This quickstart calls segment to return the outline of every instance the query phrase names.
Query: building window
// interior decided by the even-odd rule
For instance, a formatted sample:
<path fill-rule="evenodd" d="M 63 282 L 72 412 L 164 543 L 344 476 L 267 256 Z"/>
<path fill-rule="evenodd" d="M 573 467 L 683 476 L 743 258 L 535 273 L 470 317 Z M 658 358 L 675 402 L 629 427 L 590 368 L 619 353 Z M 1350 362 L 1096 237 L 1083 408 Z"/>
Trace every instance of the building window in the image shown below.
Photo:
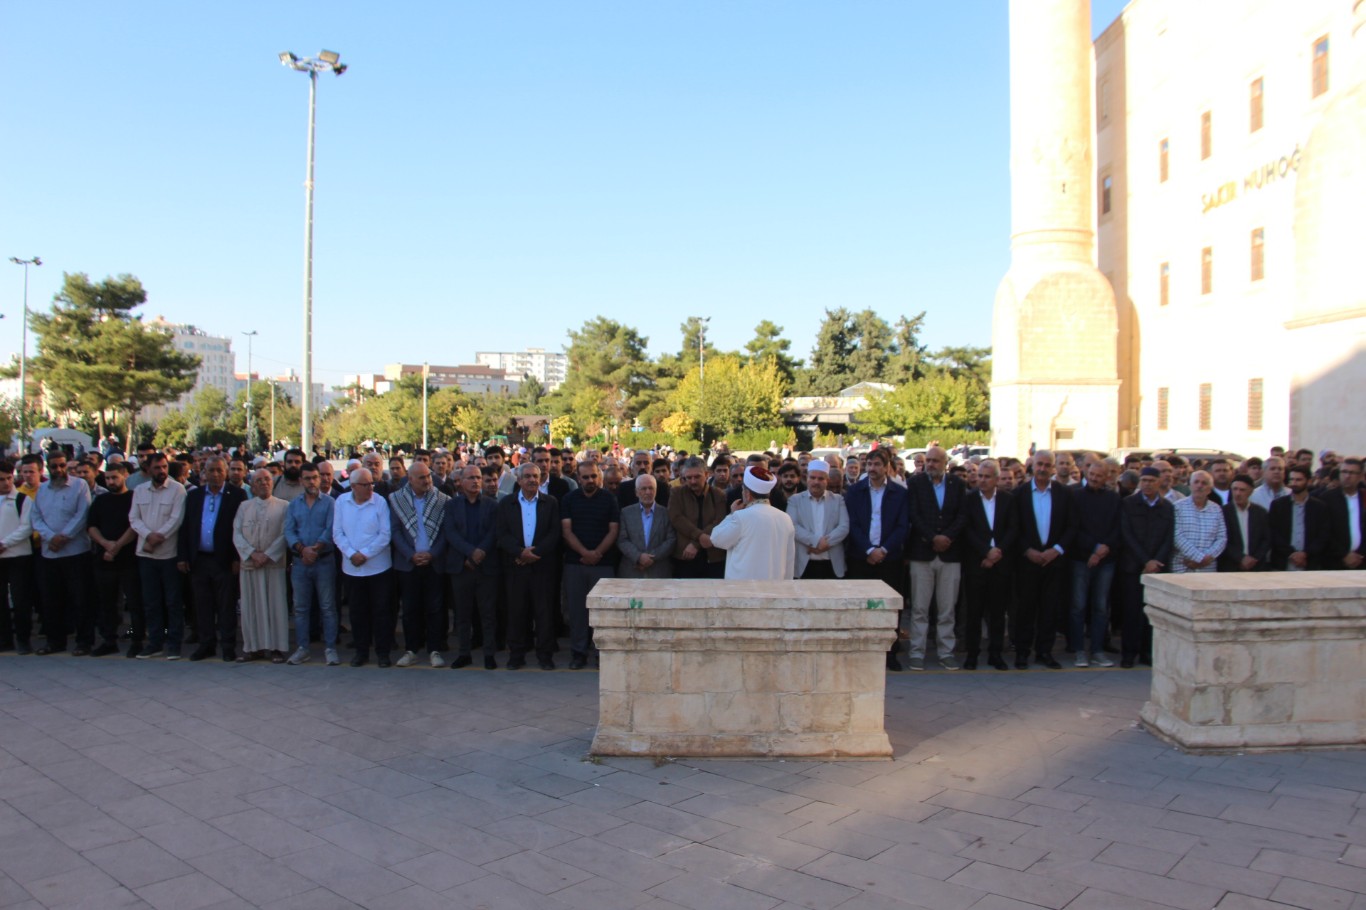
<path fill-rule="evenodd" d="M 1251 83 L 1250 92 L 1250 132 L 1256 132 L 1263 127 L 1263 93 L 1264 79 L 1259 77 Z"/>
<path fill-rule="evenodd" d="M 1098 118 L 1102 124 L 1108 122 L 1109 116 L 1109 80 L 1106 78 L 1101 80 L 1098 93 Z"/>
<path fill-rule="evenodd" d="M 1199 429 L 1206 431 L 1211 429 L 1212 395 L 1212 383 L 1202 383 L 1199 388 Z"/>
<path fill-rule="evenodd" d="M 1212 247 L 1206 247 L 1202 249 L 1201 258 L 1201 295 L 1207 295 L 1212 292 Z"/>
<path fill-rule="evenodd" d="M 1251 233 L 1251 281 L 1261 281 L 1264 277 L 1264 228 L 1256 228 Z"/>
<path fill-rule="evenodd" d="M 1159 178 L 1160 182 L 1164 183 L 1168 180 L 1169 174 L 1169 138 L 1164 138 L 1160 140 L 1159 151 Z"/>
<path fill-rule="evenodd" d="M 1263 379 L 1256 378 L 1248 380 L 1248 403 L 1247 430 L 1252 431 L 1261 431 L 1263 427 Z"/>
<path fill-rule="evenodd" d="M 1157 404 L 1157 430 L 1168 430 L 1169 400 L 1169 387 L 1158 387 Z"/>
<path fill-rule="evenodd" d="M 1102 178 L 1101 185 L 1101 214 L 1105 215 L 1110 213 L 1112 208 L 1112 190 L 1113 184 L 1112 177 L 1108 175 Z"/>
<path fill-rule="evenodd" d="M 1170 270 L 1169 262 L 1163 262 L 1160 266 L 1160 292 L 1159 294 L 1160 306 L 1164 307 L 1168 305 L 1170 301 L 1169 296 L 1170 282 L 1169 284 Z"/>
<path fill-rule="evenodd" d="M 1328 35 L 1323 35 L 1313 43 L 1312 64 L 1312 97 L 1316 98 L 1327 92 L 1329 84 L 1329 42 Z"/>
<path fill-rule="evenodd" d="M 1212 144 L 1211 127 L 1212 115 L 1210 111 L 1206 111 L 1201 114 L 1201 159 L 1206 160 L 1211 156 L 1212 150 Z"/>

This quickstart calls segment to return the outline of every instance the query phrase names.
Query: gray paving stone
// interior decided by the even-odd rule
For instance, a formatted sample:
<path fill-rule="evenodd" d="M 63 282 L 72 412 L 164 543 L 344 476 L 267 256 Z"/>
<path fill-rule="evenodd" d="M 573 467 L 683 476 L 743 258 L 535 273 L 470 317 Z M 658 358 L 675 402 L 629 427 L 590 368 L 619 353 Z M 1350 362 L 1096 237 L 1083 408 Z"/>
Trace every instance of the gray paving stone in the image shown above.
<path fill-rule="evenodd" d="M 1358 895 L 1352 892 L 1315 883 L 1306 882 L 1291 878 L 1283 878 L 1270 896 L 1270 900 L 1307 910 L 1349 910 Z"/>
<path fill-rule="evenodd" d="M 198 910 L 233 899 L 233 893 L 202 873 L 192 872 L 185 875 L 148 885 L 137 890 L 138 896 L 159 910 Z"/>

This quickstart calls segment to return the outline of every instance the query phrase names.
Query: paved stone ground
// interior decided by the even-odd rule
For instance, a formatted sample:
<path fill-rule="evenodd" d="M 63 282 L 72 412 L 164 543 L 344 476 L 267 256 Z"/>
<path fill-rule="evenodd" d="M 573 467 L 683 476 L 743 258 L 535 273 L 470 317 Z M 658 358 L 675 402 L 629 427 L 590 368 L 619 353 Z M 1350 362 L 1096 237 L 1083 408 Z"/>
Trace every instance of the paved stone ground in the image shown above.
<path fill-rule="evenodd" d="M 595 722 L 596 673 L 391 670 L 5 656 L 0 659 L 0 907 L 175 908 L 508 908 L 512 910 L 722 908 L 1066 910 L 1366 908 L 1366 751 L 1196 758 L 1168 749 L 1133 725 L 1149 684 L 1146 671 L 904 673 L 889 677 L 888 724 L 898 757 L 877 763 L 584 760 Z"/>

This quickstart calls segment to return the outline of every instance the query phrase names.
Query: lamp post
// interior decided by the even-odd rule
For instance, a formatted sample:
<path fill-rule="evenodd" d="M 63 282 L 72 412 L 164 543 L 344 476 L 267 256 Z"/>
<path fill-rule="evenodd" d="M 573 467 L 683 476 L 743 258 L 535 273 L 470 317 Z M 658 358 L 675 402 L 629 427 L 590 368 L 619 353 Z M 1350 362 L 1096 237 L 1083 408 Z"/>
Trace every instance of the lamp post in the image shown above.
<path fill-rule="evenodd" d="M 271 395 L 271 407 L 270 411 L 271 429 L 271 444 L 273 444 L 276 438 L 275 412 L 276 400 L 276 390 L 275 379 L 272 377 L 270 381 Z"/>
<path fill-rule="evenodd" d="M 699 317 L 699 338 L 698 342 L 699 354 L 699 397 L 701 406 L 705 404 L 705 337 L 711 317 Z M 701 430 L 702 442 L 705 448 L 705 424 L 699 420 Z M 704 419 L 705 411 L 704 407 L 700 407 L 701 415 Z"/>
<path fill-rule="evenodd" d="M 252 394 L 252 344 L 254 337 L 259 333 L 255 330 L 243 333 L 248 339 L 248 362 L 246 407 L 247 411 L 246 424 L 246 442 L 249 453 L 254 451 L 254 428 Z"/>
<path fill-rule="evenodd" d="M 24 267 L 23 319 L 20 370 L 20 410 L 18 424 L 18 434 L 21 455 L 26 447 L 27 390 L 26 381 L 26 362 L 27 358 L 28 310 L 27 302 L 28 292 L 28 271 L 30 265 L 42 266 L 41 257 L 35 256 L 28 259 L 10 257 L 11 262 Z"/>
<path fill-rule="evenodd" d="M 428 449 L 428 388 L 429 364 L 424 362 L 422 370 L 422 448 Z"/>
<path fill-rule="evenodd" d="M 303 303 L 304 309 L 304 353 L 302 375 L 301 447 L 307 457 L 311 455 L 312 432 L 311 421 L 312 351 L 312 265 L 315 123 L 317 76 L 319 72 L 330 71 L 339 77 L 348 67 L 339 62 L 339 53 L 323 50 L 317 58 L 300 58 L 290 52 L 279 53 L 280 63 L 294 70 L 307 73 L 310 80 L 306 178 L 305 253 Z"/>

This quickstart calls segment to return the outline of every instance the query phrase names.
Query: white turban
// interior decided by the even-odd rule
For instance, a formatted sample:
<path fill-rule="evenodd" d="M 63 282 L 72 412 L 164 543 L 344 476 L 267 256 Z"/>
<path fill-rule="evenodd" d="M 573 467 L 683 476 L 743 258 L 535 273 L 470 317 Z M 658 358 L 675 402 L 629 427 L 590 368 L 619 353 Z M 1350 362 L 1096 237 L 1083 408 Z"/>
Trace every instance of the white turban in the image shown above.
<path fill-rule="evenodd" d="M 753 465 L 745 469 L 743 482 L 745 487 L 756 493 L 763 495 L 769 494 L 777 482 L 767 468 L 757 465 Z"/>
<path fill-rule="evenodd" d="M 829 473 L 829 465 L 823 460 L 816 459 L 809 462 L 807 466 L 808 473 L 815 471 Z"/>

